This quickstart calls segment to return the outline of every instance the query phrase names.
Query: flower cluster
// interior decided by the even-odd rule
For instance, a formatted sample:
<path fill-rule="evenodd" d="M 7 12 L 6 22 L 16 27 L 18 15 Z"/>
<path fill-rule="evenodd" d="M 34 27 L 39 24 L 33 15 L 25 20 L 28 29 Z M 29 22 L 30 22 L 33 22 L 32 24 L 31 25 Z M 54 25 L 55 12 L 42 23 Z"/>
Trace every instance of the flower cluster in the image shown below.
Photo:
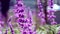
<path fill-rule="evenodd" d="M 55 14 L 54 16 L 55 11 L 53 9 L 52 11 L 53 7 L 53 2 L 54 4 L 53 0 L 48 0 L 48 5 L 51 9 L 49 10 L 47 10 L 47 14 L 48 12 L 47 16 L 50 21 L 51 21 L 51 25 L 53 25 L 58 24 L 56 23 L 54 18 L 56 18 Z"/>
<path fill-rule="evenodd" d="M 21 29 L 20 32 L 23 34 L 35 34 L 34 31 L 33 31 L 31 26 L 32 26 L 31 18 L 27 18 L 27 16 L 26 11 L 25 13 L 26 8 L 22 2 L 22 0 L 17 0 L 17 2 L 14 9 L 16 18 L 17 18 L 17 21 Z"/>

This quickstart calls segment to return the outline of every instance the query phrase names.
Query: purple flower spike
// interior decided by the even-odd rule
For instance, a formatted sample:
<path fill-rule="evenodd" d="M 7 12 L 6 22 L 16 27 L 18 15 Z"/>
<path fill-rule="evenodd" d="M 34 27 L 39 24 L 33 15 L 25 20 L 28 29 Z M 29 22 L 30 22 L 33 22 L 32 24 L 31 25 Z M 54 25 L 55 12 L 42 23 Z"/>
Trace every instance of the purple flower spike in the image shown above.
<path fill-rule="evenodd" d="M 29 32 L 32 31 L 32 29 L 29 30 L 29 28 L 31 28 L 32 27 L 32 18 L 31 17 L 32 17 L 30 13 L 31 12 L 29 8 L 29 11 L 28 11 L 29 13 L 27 15 L 25 11 L 27 10 L 26 7 L 23 5 L 23 3 L 22 3 L 23 1 L 19 0 L 19 1 L 18 0 L 15 7 L 17 7 L 17 8 L 14 8 L 18 10 L 15 11 L 15 15 L 17 17 L 17 21 L 19 25 L 22 30 L 19 31 L 23 34 L 28 34 Z M 28 32 L 25 32 L 25 31 L 28 31 Z M 29 18 L 27 16 L 29 16 Z M 26 10 L 25 9 L 26 9 Z M 28 19 L 28 20 L 27 20 Z M 34 31 L 33 32 L 34 32 Z"/>
<path fill-rule="evenodd" d="M 38 15 L 41 19 L 41 23 L 40 24 L 42 25 L 46 23 L 45 19 L 45 15 L 43 9 L 43 7 L 40 1 L 42 0 L 37 0 L 38 6 L 38 8 L 40 12 Z"/>
<path fill-rule="evenodd" d="M 48 20 L 50 20 L 52 26 L 53 25 L 58 23 L 54 21 L 56 20 L 53 18 L 56 18 L 55 14 L 54 16 L 54 12 L 56 11 L 52 10 L 53 7 L 52 7 L 54 3 L 54 1 L 52 0 L 48 0 L 48 6 L 52 9 L 48 10 L 47 12 L 48 12 L 47 18 L 48 16 Z"/>

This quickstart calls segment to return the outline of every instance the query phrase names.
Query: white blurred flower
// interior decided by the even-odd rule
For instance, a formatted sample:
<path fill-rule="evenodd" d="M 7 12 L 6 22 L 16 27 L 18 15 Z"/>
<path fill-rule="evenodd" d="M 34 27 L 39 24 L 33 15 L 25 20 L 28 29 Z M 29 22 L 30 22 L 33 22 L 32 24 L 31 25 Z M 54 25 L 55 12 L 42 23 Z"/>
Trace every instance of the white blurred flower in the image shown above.
<path fill-rule="evenodd" d="M 59 5 L 55 4 L 53 6 L 53 10 L 59 10 L 60 9 Z"/>
<path fill-rule="evenodd" d="M 54 4 L 52 10 L 56 11 L 60 9 L 60 6 L 56 4 Z M 51 10 L 51 9 L 48 5 L 47 10 Z"/>

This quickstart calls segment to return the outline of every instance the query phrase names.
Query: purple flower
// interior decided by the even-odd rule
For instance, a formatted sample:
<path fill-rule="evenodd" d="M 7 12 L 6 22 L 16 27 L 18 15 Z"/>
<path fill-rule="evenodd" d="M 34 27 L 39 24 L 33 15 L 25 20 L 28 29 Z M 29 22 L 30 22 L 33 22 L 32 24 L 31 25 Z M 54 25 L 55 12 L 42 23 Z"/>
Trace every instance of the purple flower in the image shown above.
<path fill-rule="evenodd" d="M 33 34 L 33 32 L 29 32 L 29 34 Z"/>
<path fill-rule="evenodd" d="M 18 11 L 20 12 L 18 13 L 22 12 L 21 13 L 25 11 L 22 9 Z"/>
<path fill-rule="evenodd" d="M 21 14 L 19 14 L 19 18 L 24 18 L 25 16 Z"/>
<path fill-rule="evenodd" d="M 25 32 L 23 32 L 23 34 L 28 34 Z"/>
<path fill-rule="evenodd" d="M 16 4 L 20 7 L 22 7 L 22 4 Z"/>
<path fill-rule="evenodd" d="M 51 22 L 52 25 L 56 25 L 58 23 L 54 22 Z"/>
<path fill-rule="evenodd" d="M 19 22 L 24 23 L 25 23 L 28 22 L 23 19 L 19 19 Z"/>
<path fill-rule="evenodd" d="M 52 0 L 48 0 L 48 4 L 52 9 L 53 7 L 52 8 L 54 1 Z"/>

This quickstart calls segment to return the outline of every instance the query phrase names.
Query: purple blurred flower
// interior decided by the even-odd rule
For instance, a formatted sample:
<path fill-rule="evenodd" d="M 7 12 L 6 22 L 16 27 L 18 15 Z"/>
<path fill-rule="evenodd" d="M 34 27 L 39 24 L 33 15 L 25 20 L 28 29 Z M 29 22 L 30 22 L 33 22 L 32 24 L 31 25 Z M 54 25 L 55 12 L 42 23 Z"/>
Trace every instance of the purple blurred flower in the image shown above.
<path fill-rule="evenodd" d="M 48 13 L 47 18 L 48 16 L 48 20 L 50 20 L 51 24 L 52 25 L 57 24 L 57 21 L 56 23 L 54 18 L 56 18 L 56 15 L 55 17 L 54 12 L 56 11 L 52 10 L 54 2 L 53 0 L 48 0 L 48 5 L 51 9 L 47 11 Z"/>
<path fill-rule="evenodd" d="M 41 25 L 44 25 L 46 23 L 45 20 L 45 15 L 43 9 L 43 7 L 40 1 L 42 0 L 37 0 L 37 1 L 39 12 L 38 16 L 40 17 L 41 21 Z"/>
<path fill-rule="evenodd" d="M 14 10 L 15 12 L 15 16 L 18 18 L 17 21 L 19 25 L 22 30 L 20 30 L 22 34 L 30 33 L 28 32 L 24 32 L 25 30 L 28 31 L 26 30 L 30 31 L 29 28 L 30 27 L 32 26 L 32 23 L 30 23 L 31 21 L 31 19 L 26 17 L 29 15 L 29 17 L 32 17 L 28 14 L 26 15 L 25 9 L 27 8 L 23 5 L 22 1 L 17 1 L 16 6 L 15 4 L 16 9 L 15 7 L 16 10 Z M 32 30 L 32 29 L 31 28 L 31 30 Z M 33 30 L 33 32 L 34 32 L 34 31 Z"/>

